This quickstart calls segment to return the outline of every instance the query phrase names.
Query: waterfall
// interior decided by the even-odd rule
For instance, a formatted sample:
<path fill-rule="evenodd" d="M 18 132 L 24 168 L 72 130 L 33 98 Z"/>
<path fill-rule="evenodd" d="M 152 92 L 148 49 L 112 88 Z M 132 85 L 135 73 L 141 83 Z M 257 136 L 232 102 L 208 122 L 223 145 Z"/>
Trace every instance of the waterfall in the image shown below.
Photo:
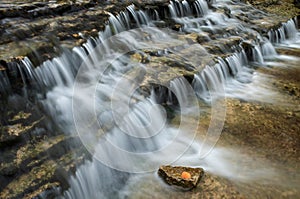
<path fill-rule="evenodd" d="M 170 4 L 168 5 L 170 14 L 172 18 L 184 17 L 188 16 L 192 16 L 192 10 L 190 4 L 185 0 L 181 1 L 175 0 L 177 1 L 170 1 Z"/>
<path fill-rule="evenodd" d="M 198 17 L 201 17 L 207 14 L 209 9 L 208 8 L 207 2 L 204 0 L 198 0 L 194 2 L 195 8 L 196 8 L 196 12 Z"/>
<path fill-rule="evenodd" d="M 0 71 L 0 80 L 1 78 L 0 85 L 0 94 L 9 93 L 10 89 L 11 91 L 11 87 L 10 80 L 9 79 L 6 71 Z M 1 94 L 0 96 L 2 96 Z"/>
<path fill-rule="evenodd" d="M 28 58 L 24 58 L 21 63 L 10 65 L 6 71 L 1 71 L 1 84 L 0 82 L 1 92 L 5 92 L 9 91 L 11 87 L 11 83 L 8 77 L 8 74 L 20 74 L 23 84 L 30 86 L 32 84 L 37 88 L 43 89 L 46 87 L 52 87 L 58 84 L 71 84 L 74 77 L 82 61 L 94 47 L 110 36 L 131 28 L 130 15 L 132 16 L 137 27 L 141 27 L 144 25 L 154 26 L 146 13 L 141 10 L 137 10 L 133 4 L 126 8 L 126 10 L 121 12 L 116 16 L 110 14 L 109 23 L 103 32 L 99 32 L 99 38 L 91 38 L 81 47 L 76 47 L 69 51 L 64 49 L 62 55 L 51 60 L 47 60 L 38 67 L 34 67 Z M 191 4 L 187 1 L 171 1 L 169 5 L 169 11 L 176 22 L 183 24 L 183 32 L 195 32 L 199 33 L 204 32 L 212 33 L 210 34 L 206 34 L 207 40 L 212 40 L 209 35 L 214 34 L 219 34 L 220 30 L 229 25 L 234 26 L 237 33 L 250 30 L 240 25 L 239 20 L 227 18 L 224 14 L 213 12 L 208 8 L 206 1 L 202 0 L 198 0 Z M 268 33 L 268 39 L 273 43 L 279 43 L 295 39 L 297 36 L 297 30 L 295 20 L 291 19 L 285 23 L 277 30 L 270 30 Z M 260 39 L 262 44 L 261 47 L 258 46 L 251 50 L 256 62 L 262 63 L 262 56 L 268 57 L 276 54 L 274 47 L 263 39 Z M 195 10 L 198 17 L 192 17 L 193 10 Z M 155 15 L 156 20 L 160 18 L 156 10 Z M 220 36 L 225 38 L 229 36 L 224 34 Z M 29 85 L 25 80 L 30 80 Z M 26 93 L 26 89 L 22 91 Z"/>
<path fill-rule="evenodd" d="M 130 12 L 125 15 L 127 16 L 126 19 L 128 25 L 129 23 L 129 16 L 128 14 L 130 13 L 134 19 L 134 20 L 137 25 L 137 27 L 142 27 L 140 26 L 144 25 L 148 26 L 151 25 L 150 19 L 149 17 L 144 11 L 140 10 L 135 10 L 135 6 L 133 4 L 129 6 L 128 5 L 127 10 Z"/>
<path fill-rule="evenodd" d="M 273 29 L 268 32 L 268 36 L 270 41 L 273 43 L 281 43 L 286 41 L 287 40 L 294 40 L 296 39 L 298 30 L 297 29 L 296 22 L 292 19 L 291 19 L 284 23 L 283 23 L 281 27 L 276 30 Z"/>
<path fill-rule="evenodd" d="M 261 46 L 261 50 L 262 48 L 261 52 L 263 56 L 263 57 L 267 58 L 271 58 L 275 56 L 276 54 L 277 56 L 277 53 L 274 47 L 269 41 L 265 41 Z"/>
<path fill-rule="evenodd" d="M 222 87 L 226 87 L 227 84 L 231 84 L 231 86 L 236 85 L 230 81 L 233 79 L 239 84 L 241 83 L 243 84 L 252 82 L 252 69 L 247 67 L 249 62 L 246 56 L 244 51 L 241 51 L 230 56 L 225 58 L 226 59 L 219 58 L 217 63 L 213 66 L 207 66 L 200 72 L 194 75 L 194 79 L 192 83 L 194 89 L 196 93 L 199 98 L 205 101 L 211 101 L 211 94 L 218 95 Z M 226 92 L 226 95 L 231 93 Z"/>
<path fill-rule="evenodd" d="M 182 3 L 183 11 L 184 15 L 187 16 L 191 16 L 192 14 L 192 10 L 190 4 L 185 0 L 184 0 L 180 3 Z"/>
<path fill-rule="evenodd" d="M 165 120 L 165 113 L 156 102 L 156 98 L 154 94 L 146 98 L 138 93 L 133 94 L 129 89 L 132 85 L 123 78 L 126 73 L 133 70 L 141 71 L 133 79 L 137 80 L 142 77 L 144 69 L 142 65 L 134 63 L 125 55 L 121 54 L 120 49 L 127 51 L 143 48 L 153 49 L 156 45 L 165 49 L 177 43 L 183 45 L 182 41 L 174 39 L 168 33 L 158 29 L 149 27 L 144 29 L 139 29 L 123 32 L 107 40 L 99 39 L 104 42 L 93 50 L 87 51 L 99 40 L 92 40 L 82 47 L 78 47 L 69 52 L 44 64 L 40 69 L 54 70 L 49 72 L 53 75 L 48 78 L 43 78 L 52 89 L 47 92 L 46 97 L 42 102 L 44 106 L 60 129 L 66 133 L 73 134 L 77 131 L 83 143 L 94 155 L 94 159 L 78 168 L 77 174 L 68 181 L 72 187 L 63 194 L 67 198 L 95 197 L 95 194 L 104 196 L 108 194 L 103 187 L 111 187 L 115 189 L 123 184 L 109 181 L 103 182 L 98 180 L 103 176 L 111 176 L 114 171 L 106 166 L 116 169 L 131 172 L 151 171 L 155 169 L 161 164 L 171 162 L 181 155 L 192 142 L 192 136 L 186 135 L 191 127 L 186 119 L 182 118 L 182 129 L 175 129 L 169 126 Z M 191 103 L 187 97 L 193 93 L 192 88 L 186 87 L 188 83 L 182 79 L 176 79 L 170 82 L 170 87 L 180 103 L 181 112 L 188 114 L 197 110 L 196 102 Z M 67 63 L 67 56 L 71 60 L 77 60 L 80 64 L 86 55 L 84 63 L 78 68 L 71 62 Z M 71 70 L 68 74 L 59 65 L 70 66 L 65 69 L 74 69 L 78 75 L 74 77 Z M 189 150 L 191 155 L 198 155 L 198 148 L 192 146 Z M 125 107 L 132 98 L 135 102 L 127 109 Z M 105 133 L 98 133 L 100 127 L 105 129 Z M 99 71 L 103 71 L 103 74 L 99 80 Z M 75 81 L 75 88 L 69 82 Z M 56 63 L 56 70 L 52 69 Z M 121 172 L 120 176 L 126 175 Z"/>
<path fill-rule="evenodd" d="M 255 45 L 252 49 L 253 61 L 260 63 L 263 63 L 264 61 L 263 55 L 259 46 L 257 45 Z"/>
<path fill-rule="evenodd" d="M 88 39 L 86 43 L 70 50 L 64 48 L 59 56 L 44 62 L 36 69 L 27 57 L 18 64 L 8 66 L 8 70 L 0 71 L 0 93 L 4 93 L 12 87 L 9 76 L 19 73 L 24 86 L 22 94 L 27 95 L 28 87 L 32 87 L 45 96 L 38 96 L 39 101 L 60 130 L 67 134 L 79 135 L 83 144 L 94 157 L 77 168 L 75 174 L 68 179 L 70 189 L 64 190 L 61 197 L 68 198 L 123 198 L 118 192 L 135 173 L 152 172 L 160 165 L 174 163 L 201 166 L 221 175 L 228 174 L 228 163 L 223 162 L 221 150 L 205 159 L 200 161 L 201 147 L 194 131 L 197 127 L 197 123 L 200 111 L 194 95 L 206 102 L 214 101 L 212 96 L 224 95 L 241 97 L 236 93 L 244 89 L 243 85 L 252 84 L 255 71 L 252 66 L 264 66 L 264 60 L 277 54 L 272 43 L 279 43 L 296 38 L 298 33 L 294 21 L 290 20 L 276 30 L 269 30 L 268 39 L 263 37 L 249 25 L 241 24 L 239 20 L 209 9 L 207 2 L 203 0 L 193 1 L 169 1 L 168 10 L 172 20 L 184 26 L 179 32 L 156 28 L 148 13 L 141 10 L 137 10 L 133 4 L 117 15 L 109 14 L 109 19 L 104 31 L 99 32 L 98 37 Z M 156 82 L 149 81 L 149 96 L 142 94 L 138 88 L 147 74 L 154 74 L 159 65 L 147 68 L 147 64 L 133 61 L 130 57 L 131 53 L 142 53 L 145 48 L 158 57 L 165 56 L 170 60 L 183 61 L 186 68 L 190 62 L 192 88 L 180 72 L 182 66 L 173 66 L 179 71 L 176 78 L 170 80 L 168 84 L 161 85 Z M 168 113 L 162 105 L 174 108 L 174 114 L 180 114 L 180 129 L 175 128 L 167 118 Z M 196 37 L 195 41 L 181 39 L 184 33 L 193 33 Z M 185 50 L 194 45 L 204 51 L 192 50 L 193 55 L 184 54 Z M 220 51 L 209 54 L 204 48 L 219 47 Z M 231 41 L 233 35 L 241 40 L 232 44 L 224 44 L 223 41 Z M 250 49 L 244 49 L 241 43 L 251 41 Z M 154 9 L 154 20 L 164 19 Z M 160 86 L 156 91 L 151 85 Z M 170 63 L 166 62 L 169 68 L 173 67 Z M 203 32 L 205 39 L 200 39 Z M 249 34 L 255 38 L 248 38 Z M 217 165 L 215 159 L 220 160 Z"/>
<path fill-rule="evenodd" d="M 176 20 L 175 21 L 179 20 L 180 23 L 180 17 L 182 21 L 184 19 L 186 20 L 191 19 L 189 20 L 195 19 L 197 19 L 192 16 L 193 15 L 193 11 L 191 10 L 196 10 L 196 12 L 195 14 L 199 17 L 201 17 L 207 14 L 208 14 L 209 10 L 206 1 L 202 0 L 197 0 L 191 5 L 186 1 L 181 1 L 183 2 L 176 1 L 175 4 L 172 0 L 168 6 L 171 17 Z"/>
<path fill-rule="evenodd" d="M 175 18 L 178 17 L 178 13 L 176 12 L 178 12 L 175 5 L 174 6 L 174 2 L 171 1 L 169 5 L 168 6 L 170 11 L 171 17 Z"/>
<path fill-rule="evenodd" d="M 120 185 L 125 183 L 128 178 L 128 174 L 119 172 L 111 169 L 102 164 L 96 160 L 93 160 L 93 162 L 89 161 L 84 164 L 77 169 L 75 176 L 71 176 L 70 181 L 70 186 L 72 189 L 65 191 L 62 197 L 58 198 L 66 198 L 64 199 L 70 198 L 74 199 L 76 198 L 80 199 L 81 198 L 118 198 L 118 190 L 121 188 Z"/>
<path fill-rule="evenodd" d="M 149 17 L 142 11 L 135 11 L 134 4 L 127 7 L 126 11 L 122 12 L 116 16 L 109 13 L 109 23 L 103 32 L 99 32 L 99 38 L 89 38 L 85 44 L 81 47 L 74 47 L 71 51 L 67 49 L 61 49 L 63 51 L 59 57 L 56 57 L 51 60 L 47 60 L 38 67 L 34 67 L 32 63 L 29 59 L 25 57 L 19 64 L 12 65 L 7 71 L 14 71 L 13 74 L 20 74 L 23 84 L 25 88 L 24 92 L 26 92 L 27 79 L 31 81 L 30 83 L 40 89 L 51 88 L 58 86 L 70 86 L 73 84 L 74 78 L 77 73 L 77 71 L 85 57 L 90 54 L 91 51 L 104 40 L 109 37 L 120 32 L 130 29 L 130 21 L 129 12 L 134 18 L 134 20 L 137 25 L 137 27 L 141 27 L 143 25 L 151 25 Z M 0 72 L 2 77 L 0 86 L 8 90 L 9 86 L 9 80 L 6 72 Z"/>

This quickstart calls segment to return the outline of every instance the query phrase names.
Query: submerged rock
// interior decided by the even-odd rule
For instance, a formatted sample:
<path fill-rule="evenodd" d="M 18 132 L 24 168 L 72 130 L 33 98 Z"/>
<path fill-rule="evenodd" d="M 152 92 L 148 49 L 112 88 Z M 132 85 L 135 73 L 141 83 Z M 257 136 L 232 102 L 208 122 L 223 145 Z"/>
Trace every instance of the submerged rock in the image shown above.
<path fill-rule="evenodd" d="M 195 188 L 201 179 L 204 174 L 204 170 L 201 168 L 195 168 L 179 166 L 173 166 L 167 165 L 165 166 L 160 166 L 159 171 L 158 169 L 158 174 L 167 184 L 182 188 L 185 190 L 189 190 Z"/>

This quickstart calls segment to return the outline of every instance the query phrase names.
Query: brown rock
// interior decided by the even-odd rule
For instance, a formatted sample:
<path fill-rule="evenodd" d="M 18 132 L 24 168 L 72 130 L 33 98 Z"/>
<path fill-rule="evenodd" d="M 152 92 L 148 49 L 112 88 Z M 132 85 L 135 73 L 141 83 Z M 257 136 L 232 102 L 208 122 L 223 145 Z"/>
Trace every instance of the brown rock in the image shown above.
<path fill-rule="evenodd" d="M 201 168 L 195 168 L 179 166 L 174 166 L 166 165 L 164 166 L 160 166 L 159 171 L 158 169 L 158 174 L 167 184 L 175 186 L 179 188 L 183 188 L 185 190 L 189 190 L 195 188 L 201 179 L 204 174 L 204 170 Z M 182 172 L 187 172 L 191 174 L 191 178 L 186 179 L 182 178 Z"/>

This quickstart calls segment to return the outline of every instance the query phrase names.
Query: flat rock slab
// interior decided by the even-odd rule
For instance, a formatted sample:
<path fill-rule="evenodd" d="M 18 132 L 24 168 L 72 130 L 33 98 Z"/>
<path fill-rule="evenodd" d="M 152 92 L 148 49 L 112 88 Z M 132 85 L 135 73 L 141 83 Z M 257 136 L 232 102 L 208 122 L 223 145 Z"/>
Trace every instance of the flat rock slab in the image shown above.
<path fill-rule="evenodd" d="M 175 166 L 165 165 L 160 167 L 158 171 L 158 175 L 168 184 L 185 190 L 189 190 L 195 188 L 201 179 L 204 174 L 204 170 L 201 168 L 195 168 L 180 166 Z M 186 179 L 182 178 L 182 173 L 184 172 L 188 172 L 191 176 L 190 178 Z"/>

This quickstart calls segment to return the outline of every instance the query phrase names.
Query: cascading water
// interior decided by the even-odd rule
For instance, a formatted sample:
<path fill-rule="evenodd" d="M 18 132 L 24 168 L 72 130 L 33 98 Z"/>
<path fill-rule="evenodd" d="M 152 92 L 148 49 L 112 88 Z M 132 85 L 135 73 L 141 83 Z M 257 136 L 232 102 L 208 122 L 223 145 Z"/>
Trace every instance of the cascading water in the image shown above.
<path fill-rule="evenodd" d="M 259 63 L 263 63 L 264 61 L 263 55 L 259 46 L 255 45 L 257 46 L 253 46 L 255 47 L 253 48 L 252 49 L 253 60 Z"/>
<path fill-rule="evenodd" d="M 32 81 L 42 87 L 52 87 L 57 84 L 72 82 L 72 76 L 74 77 L 81 62 L 96 45 L 113 34 L 115 34 L 131 28 L 130 25 L 130 16 L 131 14 L 138 28 L 143 25 L 153 25 L 146 13 L 142 11 L 135 11 L 135 7 L 131 5 L 123 12 L 116 16 L 110 14 L 109 23 L 106 27 L 105 31 L 98 34 L 100 34 L 98 38 L 91 38 L 81 47 L 75 47 L 70 53 L 66 50 L 62 53 L 61 57 L 44 62 L 41 67 L 34 69 L 31 62 L 26 58 L 21 62 L 25 67 L 12 66 L 8 71 L 16 71 L 12 73 L 20 73 L 26 80 L 27 76 Z M 170 13 L 178 13 L 172 17 L 175 21 L 184 25 L 183 31 L 188 32 L 199 32 L 218 33 L 220 28 L 222 29 L 232 25 L 237 27 L 236 28 L 237 33 L 245 31 L 253 31 L 240 25 L 239 21 L 229 18 L 223 14 L 213 12 L 209 10 L 206 2 L 198 0 L 193 5 L 197 13 L 200 9 L 205 16 L 196 18 L 189 15 L 192 9 L 186 0 L 180 3 L 177 1 L 170 4 L 169 9 Z M 263 43 L 262 48 L 262 53 L 258 46 L 256 46 L 252 49 L 256 60 L 260 63 L 262 60 L 261 53 L 264 56 L 268 56 L 274 54 L 275 52 L 274 48 L 265 40 L 258 38 Z M 297 35 L 297 31 L 294 20 L 289 20 L 288 22 L 283 24 L 282 28 L 289 33 L 289 39 L 294 39 Z M 269 34 L 269 38 L 271 42 L 278 42 L 283 41 L 288 38 L 286 36 L 280 40 L 271 38 L 277 38 L 271 31 Z M 0 83 L 8 85 L 9 79 L 4 77 L 8 75 L 1 74 L 5 80 Z M 10 86 L 2 86 L 7 89 Z M 212 40 L 211 39 L 208 35 L 208 40 Z"/>
<path fill-rule="evenodd" d="M 8 76 L 6 72 L 0 72 L 0 80 L 1 78 L 0 85 L 0 91 L 1 93 L 5 93 L 11 89 L 10 81 L 9 80 Z"/>
<path fill-rule="evenodd" d="M 186 153 L 186 146 L 193 144 L 188 151 L 191 155 L 197 156 L 199 152 L 192 140 L 193 134 L 188 134 L 191 124 L 183 118 L 181 128 L 177 130 L 168 125 L 165 120 L 165 112 L 156 105 L 156 98 L 154 92 L 146 98 L 139 94 L 132 94 L 130 89 L 131 83 L 122 79 L 127 72 L 135 68 L 136 63 L 132 62 L 118 53 L 118 49 L 153 48 L 155 44 L 160 45 L 170 45 L 176 41 L 163 32 L 155 28 L 150 28 L 142 31 L 152 39 L 140 40 L 142 34 L 138 31 L 130 31 L 119 35 L 109 41 L 110 54 L 118 57 L 111 63 L 109 63 L 109 70 L 104 70 L 99 83 L 98 71 L 113 58 L 104 54 L 98 54 L 97 61 L 94 62 L 93 66 L 87 65 L 80 70 L 81 75 L 77 81 L 73 99 L 73 106 L 76 110 L 73 112 L 76 122 L 75 124 L 83 142 L 87 147 L 94 146 L 91 152 L 95 154 L 93 161 L 82 166 L 77 170 L 76 177 L 72 178 L 70 182 L 72 188 L 63 195 L 68 198 L 76 198 L 81 196 L 94 198 L 99 191 L 103 195 L 110 194 L 105 190 L 99 188 L 99 186 L 117 187 L 123 184 L 110 181 L 102 182 L 98 180 L 102 175 L 109 176 L 113 169 L 101 169 L 101 163 L 118 170 L 132 172 L 137 172 L 150 171 L 156 168 L 162 163 L 166 163 L 174 161 L 181 161 L 177 159 L 181 154 Z M 170 88 L 176 96 L 183 97 L 179 100 L 182 114 L 190 114 L 196 110 L 195 102 L 189 105 L 190 101 L 187 97 L 192 93 L 191 88 L 183 87 L 184 83 L 184 80 L 175 80 L 170 83 Z M 88 189 L 94 188 L 98 190 L 89 190 L 77 195 L 78 190 L 85 190 L 89 183 L 95 184 Z M 100 125 L 100 127 L 93 121 L 93 117 L 88 116 L 96 109 L 96 117 Z M 128 103 L 132 98 L 140 102 L 135 103 L 127 110 Z M 105 135 L 101 133 L 98 135 L 99 128 L 106 129 Z M 96 108 L 90 101 L 95 95 L 95 100 Z M 79 176 L 89 176 L 94 179 L 83 179 Z M 65 117 L 69 118 L 67 110 L 64 110 Z M 72 100 L 70 96 L 64 95 L 68 100 Z M 119 177 L 125 175 L 120 171 Z M 80 104 L 84 109 L 78 108 Z M 91 176 L 91 170 L 95 173 Z M 141 76 L 138 74 L 134 79 Z M 102 185 L 97 186 L 100 182 Z"/>
<path fill-rule="evenodd" d="M 35 68 L 31 62 L 27 57 L 23 59 L 20 64 L 13 63 L 13 65 L 9 65 L 8 71 L 12 71 L 12 74 L 20 73 L 24 85 L 28 84 L 26 79 L 29 79 L 33 85 L 43 89 L 46 87 L 51 88 L 57 86 L 68 86 L 72 85 L 73 81 L 78 69 L 85 58 L 92 50 L 104 40 L 109 37 L 113 35 L 132 28 L 129 23 L 130 19 L 130 12 L 135 21 L 134 22 L 138 28 L 144 25 L 151 25 L 149 19 L 146 14 L 142 11 L 135 11 L 134 5 L 129 5 L 125 11 L 116 16 L 110 14 L 109 23 L 106 27 L 104 32 L 100 32 L 98 38 L 91 38 L 81 47 L 76 47 L 71 50 L 63 49 L 62 55 L 53 59 L 45 61 L 41 66 Z M 5 80 L 0 84 L 8 84 L 9 80 L 8 78 L 4 78 Z M 2 74 L 3 78 L 7 76 L 6 72 Z M 3 86 L 6 90 L 10 86 Z M 108 49 L 101 49 L 104 50 L 110 50 Z"/>
<path fill-rule="evenodd" d="M 195 75 L 194 82 L 194 88 L 199 97 L 204 97 L 205 96 L 204 92 L 207 92 L 207 87 L 211 91 L 219 92 L 219 87 L 224 85 L 229 79 L 234 78 L 243 83 L 251 81 L 251 76 L 252 70 L 247 68 L 248 61 L 244 50 L 226 58 L 225 60 L 219 58 L 219 63 L 212 67 L 208 66 L 202 71 L 200 76 Z M 173 139 L 160 134 L 157 140 L 152 138 L 149 145 L 149 143 L 130 138 L 117 131 L 113 130 L 106 138 L 123 149 L 135 152 L 142 151 L 154 150 L 158 149 L 164 145 L 168 145 L 168 140 Z M 79 194 L 83 197 L 89 196 L 93 198 L 97 195 L 90 195 L 96 193 L 97 193 L 97 187 L 101 186 L 102 182 L 98 180 L 101 176 L 102 169 L 93 170 L 94 176 L 90 176 L 90 170 L 86 168 L 100 164 L 95 161 L 79 168 L 77 176 L 89 176 L 94 188 L 83 195 L 75 190 L 87 190 L 80 186 L 86 186 L 87 182 L 82 182 L 87 179 L 81 179 L 76 177 L 71 180 L 70 184 L 78 189 L 71 189 L 65 193 L 65 197 L 72 198 L 76 198 Z M 118 157 L 118 152 L 109 147 L 105 148 L 106 144 L 101 142 L 101 145 L 97 144 L 96 151 L 107 158 L 104 162 L 109 161 L 111 166 L 116 163 L 111 162 L 109 157 L 114 156 L 118 161 L 122 160 L 122 167 L 128 165 L 128 168 L 134 169 L 137 165 L 132 165 L 133 162 L 128 157 L 123 160 L 122 155 Z M 148 121 L 147 116 L 147 107 L 149 103 L 149 99 L 137 105 L 137 112 L 132 115 L 133 117 L 126 122 L 127 127 L 125 128 L 132 130 L 129 132 L 135 132 L 136 128 L 134 124 L 141 122 L 142 124 Z M 265 42 L 262 53 L 259 46 L 255 46 L 252 48 L 253 60 L 259 63 L 263 63 L 263 55 L 267 56 L 274 55 L 275 52 L 267 41 Z M 172 2 L 169 7 L 172 17 L 177 18 L 185 13 L 185 14 L 189 14 L 187 7 L 180 4 Z M 179 82 L 174 83 L 175 92 L 180 97 L 179 101 L 186 102 L 185 96 L 186 88 L 181 86 Z M 199 165 L 199 163 L 195 158 L 200 154 L 196 146 L 192 151 L 192 158 L 188 159 L 187 157 L 183 158 L 191 164 L 193 161 L 195 165 Z M 143 137 L 153 133 L 157 131 L 156 127 L 161 126 L 154 122 L 155 126 L 150 126 L 151 132 L 142 132 Z M 163 161 L 157 153 L 155 159 L 147 157 L 145 161 L 151 166 L 150 162 L 159 160 L 160 165 Z M 161 118 L 160 111 L 156 111 L 151 114 L 155 118 Z M 208 160 L 206 169 L 217 170 Z M 199 6 L 202 5 L 196 2 L 198 12 L 200 12 Z M 169 101 L 173 101 L 173 95 L 169 95 Z M 201 11 L 201 16 L 208 13 L 207 12 Z M 101 194 L 106 194 L 105 190 L 101 189 Z M 112 182 L 108 181 L 108 186 L 112 186 Z M 226 163 L 224 163 L 224 168 L 218 170 L 225 170 Z M 118 165 L 114 165 L 113 168 L 119 168 Z M 119 195 L 117 196 L 123 198 L 125 196 Z M 172 135 L 171 131 L 167 134 Z M 98 186 L 94 187 L 95 183 Z"/>
<path fill-rule="evenodd" d="M 191 4 L 185 1 L 171 1 L 168 7 L 170 15 L 175 22 L 183 25 L 182 32 L 178 34 L 159 29 L 155 27 L 147 14 L 131 5 L 117 16 L 110 14 L 109 22 L 104 31 L 99 33 L 98 38 L 91 38 L 81 47 L 76 47 L 71 50 L 64 50 L 60 56 L 44 62 L 40 67 L 34 68 L 29 59 L 25 58 L 21 63 L 24 67 L 18 66 L 12 70 L 17 70 L 21 75 L 26 95 L 26 86 L 29 82 L 40 91 L 45 92 L 45 98 L 41 97 L 40 101 L 53 119 L 58 127 L 67 134 L 73 134 L 78 131 L 83 143 L 94 156 L 91 161 L 87 161 L 77 169 L 75 175 L 70 177 L 69 182 L 70 188 L 62 193 L 62 198 L 124 198 L 131 194 L 119 192 L 120 188 L 127 191 L 126 182 L 131 180 L 134 176 L 128 172 L 154 171 L 160 164 L 174 163 L 184 165 L 201 166 L 214 173 L 232 178 L 238 169 L 228 172 L 229 165 L 227 159 L 233 158 L 236 154 L 230 153 L 225 149 L 217 149 L 206 158 L 199 160 L 201 152 L 200 139 L 194 141 L 195 135 L 188 130 L 192 125 L 189 119 L 190 115 L 198 115 L 196 101 L 190 103 L 189 98 L 191 93 L 196 93 L 197 97 L 207 102 L 211 100 L 211 96 L 220 94 L 223 87 L 225 87 L 225 96 L 244 98 L 245 85 L 250 84 L 253 80 L 255 71 L 251 66 L 263 66 L 266 60 L 277 54 L 271 43 L 280 43 L 297 38 L 298 33 L 293 20 L 286 22 L 277 30 L 271 30 L 268 34 L 268 40 L 252 29 L 241 24 L 239 20 L 230 18 L 224 14 L 215 12 L 209 9 L 206 1 L 198 0 Z M 216 58 L 214 63 L 205 66 L 193 76 L 193 92 L 185 83 L 183 78 L 175 79 L 171 81 L 166 95 L 170 104 L 176 100 L 180 102 L 180 110 L 176 110 L 188 118 L 181 118 L 181 129 L 176 129 L 165 119 L 167 112 L 156 102 L 165 101 L 152 90 L 147 97 L 137 91 L 130 94 L 132 83 L 123 80 L 126 75 L 130 76 L 132 71 L 142 70 L 128 80 L 140 83 L 139 78 L 144 75 L 145 65 L 134 63 L 128 58 L 128 54 L 121 54 L 121 50 L 125 49 L 126 53 L 143 49 L 157 49 L 157 55 L 175 54 L 179 51 L 174 50 L 173 46 L 188 46 L 188 42 L 177 39 L 181 33 L 205 33 L 207 40 L 198 42 L 226 39 L 243 34 L 258 35 L 247 50 L 240 43 L 229 48 L 222 46 L 221 52 L 230 55 Z M 0 73 L 0 93 L 10 88 L 8 73 Z M 132 28 L 131 17 L 137 27 L 148 27 L 142 30 L 125 31 Z M 124 32 L 112 40 L 107 41 L 112 35 Z M 162 19 L 156 10 L 154 20 Z M 226 27 L 232 28 L 230 33 L 223 32 Z M 241 38 L 241 43 L 247 42 L 249 38 Z M 133 157 L 129 153 L 139 154 Z M 130 104 L 128 110 L 124 107 Z M 196 59 L 192 62 L 198 63 Z M 243 179 L 249 177 L 245 175 Z"/>
<path fill-rule="evenodd" d="M 291 19 L 285 23 L 283 23 L 281 27 L 279 29 L 275 30 L 270 30 L 268 33 L 269 40 L 273 43 L 282 43 L 287 41 L 285 40 L 289 40 L 287 42 L 291 41 L 295 41 L 295 40 L 297 37 L 298 31 L 295 23 L 296 19 Z"/>
<path fill-rule="evenodd" d="M 217 95 L 220 91 L 220 88 L 227 84 L 228 81 L 233 78 L 237 81 L 243 83 L 250 83 L 252 78 L 251 74 L 252 70 L 249 68 L 247 66 L 248 61 L 244 51 L 243 51 L 239 53 L 234 53 L 233 55 L 226 58 L 225 59 L 219 58 L 218 63 L 213 66 L 206 66 L 199 74 L 195 74 L 193 85 L 194 89 L 199 97 L 205 100 L 205 101 L 209 101 L 211 92 L 215 92 Z"/>
<path fill-rule="evenodd" d="M 277 53 L 275 49 L 271 43 L 267 41 L 261 45 L 261 50 L 262 48 L 261 52 L 262 56 L 267 59 L 270 58 L 272 58 L 277 55 Z"/>
<path fill-rule="evenodd" d="M 198 0 L 194 2 L 197 15 L 199 17 L 203 16 L 207 14 L 209 10 L 208 7 L 207 2 L 203 0 Z"/>

